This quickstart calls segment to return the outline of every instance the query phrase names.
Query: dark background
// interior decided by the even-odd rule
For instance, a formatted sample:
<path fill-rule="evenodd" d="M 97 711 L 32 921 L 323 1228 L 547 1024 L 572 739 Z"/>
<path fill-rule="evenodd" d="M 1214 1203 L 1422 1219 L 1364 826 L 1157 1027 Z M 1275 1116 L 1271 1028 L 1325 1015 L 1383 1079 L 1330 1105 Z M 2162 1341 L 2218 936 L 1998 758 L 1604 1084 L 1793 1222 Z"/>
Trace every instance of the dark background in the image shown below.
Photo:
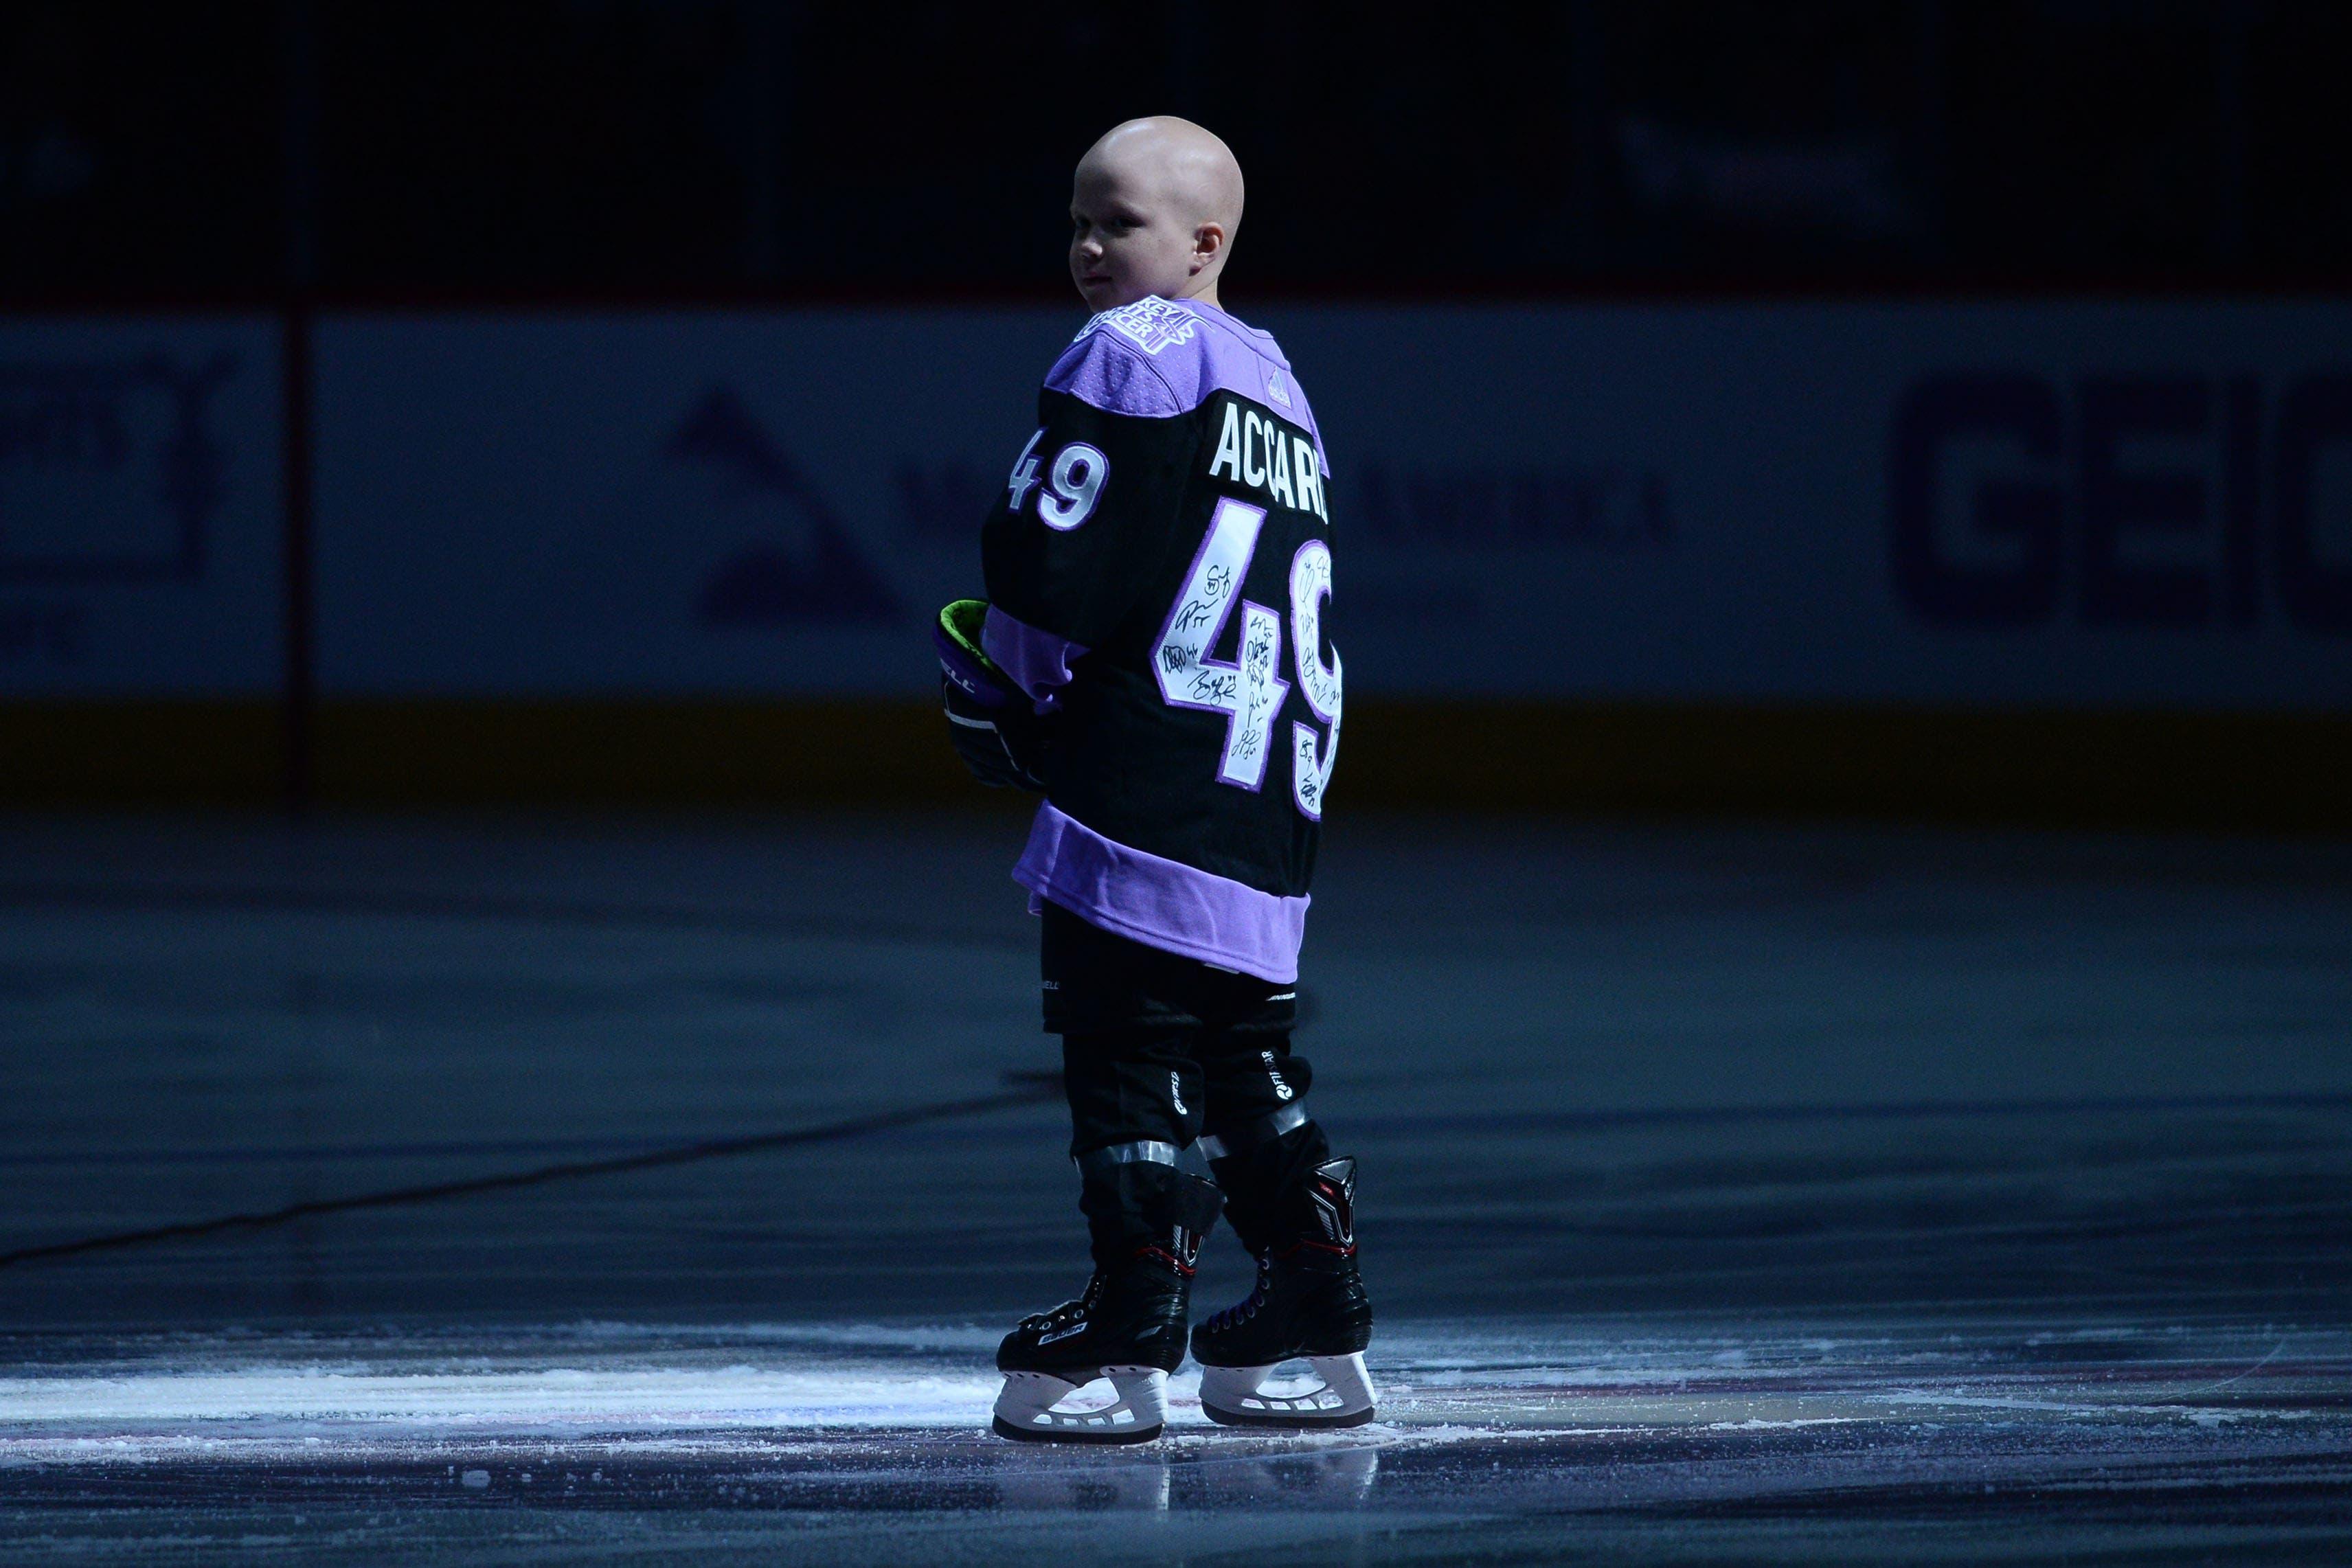
<path fill-rule="evenodd" d="M 1327 299 L 1419 301 L 2062 300 L 2081 327 L 2112 300 L 2315 301 L 2313 374 L 2352 276 L 2352 108 L 2341 89 L 2352 8 L 2315 0 L 1694 3 L 1578 0 L 1541 7 L 1179 5 L 1120 7 L 605 2 L 157 6 L 103 2 L 0 8 L 0 311 L 79 326 L 244 309 L 275 321 L 280 406 L 284 679 L 273 702 L 10 701 L 0 794 L 17 800 L 645 798 L 962 797 L 923 703 L 833 705 L 856 746 L 816 746 L 765 702 L 639 702 L 618 731 L 615 701 L 420 708 L 318 689 L 316 574 L 317 334 L 341 314 L 480 309 L 477 326 L 573 307 L 583 322 L 712 305 L 751 330 L 805 306 L 1024 302 L 1076 313 L 1063 259 L 1068 171 L 1095 136 L 1126 116 L 1173 110 L 1226 136 L 1248 172 L 1252 200 L 1226 297 L 1242 314 Z M 1526 712 L 1453 700 L 1383 714 L 1375 685 L 1355 713 L 1349 775 L 1367 800 L 1415 809 L 1461 804 L 1458 785 L 1404 767 L 1536 729 L 1559 737 L 1544 764 L 1493 772 L 1479 799 L 1537 808 L 1811 810 L 2004 821 L 2341 827 L 2352 730 L 2332 712 L 2284 715 L 2250 674 L 2243 712 L 2187 712 L 2186 692 L 2141 686 L 2141 712 L 2003 712 L 1912 701 L 1837 707 L 1604 699 Z M 2220 318 L 2195 375 L 2252 374 L 2273 353 L 2252 319 Z M 0 635 L 22 658 L 96 612 L 26 598 Z M 2095 378 L 2180 351 L 2124 329 L 2114 348 L 2056 354 Z M 420 755 L 483 759 L 465 783 L 420 784 L 397 764 Z M 559 540 L 578 522 L 551 511 L 495 524 Z M 591 787 L 611 759 L 658 758 L 667 768 Z M 814 755 L 890 758 L 830 784 Z M 1688 367 L 1691 411 L 1729 361 Z M 2236 620 L 2212 656 L 2239 658 L 2257 639 Z M 2054 669 L 2094 656 L 2073 643 L 2043 653 Z M 1837 379 L 1834 355 L 1785 373 Z"/>
<path fill-rule="evenodd" d="M 2336 4 L 2157 0 L 1714 4 L 1591 0 L 1538 7 L 1371 7 L 1278 4 L 1110 8 L 687 3 L 164 6 L 55 0 L 0 11 L 0 284 L 19 301 L 248 298 L 299 284 L 347 298 L 1061 293 L 1060 210 L 1074 159 L 1107 125 L 1139 112 L 1185 113 L 1232 141 L 1253 185 L 1234 284 L 1284 294 L 1427 295 L 1671 290 L 2335 289 L 2352 258 L 2352 210 L 2340 172 L 2352 148 L 2352 101 L 2342 87 L 2352 12 Z"/>
<path fill-rule="evenodd" d="M 655 3 L 0 6 L 0 1558 L 86 1563 L 558 1561 L 1018 1561 L 1359 1562 L 2352 1562 L 2352 308 L 2350 5 L 2105 0 L 1369 6 Z M 1226 300 L 1296 350 L 1332 439 L 1350 700 L 1300 984 L 1315 1114 L 1358 1159 L 1383 1417 L 1415 1437 L 1354 1472 L 1202 1444 L 1075 1466 L 983 1437 L 995 1334 L 1087 1277 L 1017 856 L 1026 800 L 973 788 L 945 743 L 915 598 L 892 620 L 838 617 L 842 539 L 901 591 L 953 557 L 956 507 L 897 502 L 997 493 L 1046 359 L 1085 319 L 1063 270 L 1069 168 L 1112 122 L 1181 112 L 1231 140 L 1253 185 Z M 1970 623 L 1902 579 L 1940 518 L 1988 577 L 2032 585 Z M 796 591 L 768 621 L 720 623 L 697 609 L 742 563 Z M 1220 1237 L 1203 1252 L 1196 1314 L 1240 1298 L 1251 1264 Z M 2001 427 L 1906 418 L 1988 386 L 2027 413 Z M 2101 601 L 2126 558 L 2212 598 Z M 879 648 L 907 654 L 899 685 L 843 679 Z"/>

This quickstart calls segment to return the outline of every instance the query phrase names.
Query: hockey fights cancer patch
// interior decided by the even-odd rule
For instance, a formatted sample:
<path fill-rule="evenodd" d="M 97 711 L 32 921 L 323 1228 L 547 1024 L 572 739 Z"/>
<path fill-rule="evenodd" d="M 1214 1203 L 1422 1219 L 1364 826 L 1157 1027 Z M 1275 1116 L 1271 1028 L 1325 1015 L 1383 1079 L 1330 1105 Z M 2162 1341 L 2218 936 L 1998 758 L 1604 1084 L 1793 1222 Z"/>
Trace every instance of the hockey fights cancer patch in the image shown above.
<path fill-rule="evenodd" d="M 1181 305 L 1152 296 L 1130 305 L 1101 312 L 1092 318 L 1072 341 L 1079 340 L 1103 325 L 1110 327 L 1137 344 L 1147 355 L 1157 355 L 1167 348 L 1189 342 L 1198 328 L 1198 319 Z"/>

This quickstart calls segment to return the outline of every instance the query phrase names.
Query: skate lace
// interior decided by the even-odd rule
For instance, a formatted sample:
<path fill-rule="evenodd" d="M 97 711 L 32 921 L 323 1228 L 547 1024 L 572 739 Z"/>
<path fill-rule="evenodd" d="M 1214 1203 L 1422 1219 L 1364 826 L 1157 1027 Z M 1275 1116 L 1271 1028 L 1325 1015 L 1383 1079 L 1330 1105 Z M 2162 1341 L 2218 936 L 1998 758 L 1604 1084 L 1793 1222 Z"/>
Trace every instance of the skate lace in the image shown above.
<path fill-rule="evenodd" d="M 1259 1255 L 1255 1284 L 1251 1294 L 1243 1301 L 1214 1314 L 1207 1321 L 1206 1327 L 1212 1333 L 1239 1326 L 1250 1321 L 1265 1300 L 1271 1285 L 1271 1253 Z"/>
<path fill-rule="evenodd" d="M 1087 1316 L 1101 1291 L 1102 1277 L 1098 1272 L 1093 1276 L 1079 1297 L 1044 1312 L 1030 1315 L 1017 1325 L 1022 1331 L 1041 1331 L 1062 1327 Z"/>

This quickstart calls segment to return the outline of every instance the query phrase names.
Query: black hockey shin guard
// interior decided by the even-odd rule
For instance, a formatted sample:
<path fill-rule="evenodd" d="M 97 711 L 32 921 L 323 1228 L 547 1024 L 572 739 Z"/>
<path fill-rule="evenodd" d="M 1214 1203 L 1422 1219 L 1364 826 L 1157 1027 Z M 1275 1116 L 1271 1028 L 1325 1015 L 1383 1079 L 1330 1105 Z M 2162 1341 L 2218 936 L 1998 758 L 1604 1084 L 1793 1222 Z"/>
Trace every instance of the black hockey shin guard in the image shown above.
<path fill-rule="evenodd" d="M 1203 1136 L 1199 1143 L 1225 1200 L 1225 1215 L 1244 1248 L 1255 1255 L 1286 1243 L 1300 1217 L 1290 1212 L 1302 1200 L 1313 1171 L 1331 1158 L 1328 1138 L 1300 1104 L 1294 1103 L 1276 1111 Z"/>
<path fill-rule="evenodd" d="M 1175 1167 L 1178 1152 L 1173 1145 L 1150 1140 L 1136 1140 L 1090 1151 L 1076 1158 L 1081 1176 L 1080 1207 L 1087 1220 L 1092 1255 L 1097 1269 L 1118 1269 L 1141 1254 L 1155 1254 L 1189 1276 L 1200 1242 L 1213 1226 L 1219 1211 L 1218 1189 Z"/>

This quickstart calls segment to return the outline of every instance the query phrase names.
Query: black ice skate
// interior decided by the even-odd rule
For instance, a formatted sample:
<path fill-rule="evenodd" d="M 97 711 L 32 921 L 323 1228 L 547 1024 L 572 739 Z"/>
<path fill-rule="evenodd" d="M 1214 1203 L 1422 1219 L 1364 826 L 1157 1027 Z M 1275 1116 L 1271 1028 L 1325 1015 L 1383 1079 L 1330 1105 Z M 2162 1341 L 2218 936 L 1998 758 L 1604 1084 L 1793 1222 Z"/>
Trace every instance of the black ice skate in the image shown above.
<path fill-rule="evenodd" d="M 1353 1233 L 1354 1160 L 1341 1157 L 1314 1167 L 1298 1209 L 1308 1224 L 1296 1227 L 1299 1233 L 1260 1252 L 1256 1285 L 1250 1297 L 1194 1328 L 1192 1353 L 1203 1367 L 1201 1396 L 1204 1413 L 1217 1424 L 1303 1428 L 1355 1427 L 1372 1420 L 1376 1398 L 1361 1354 L 1370 1343 L 1373 1314 L 1358 1272 Z M 1319 1386 L 1270 1390 L 1269 1381 L 1280 1363 L 1306 1359 Z"/>
<path fill-rule="evenodd" d="M 1017 1440 L 1121 1444 L 1147 1442 L 1160 1436 L 1165 1421 L 1167 1379 L 1184 1356 L 1190 1288 L 1200 1242 L 1218 1210 L 1215 1190 L 1209 1183 L 1169 1170 L 1161 1179 L 1171 1187 L 1153 1207 L 1164 1210 L 1160 1235 L 1107 1266 L 1099 1262 L 1082 1296 L 1049 1312 L 1024 1319 L 1000 1344 L 996 1364 L 1006 1378 L 995 1406 L 992 1425 L 997 1435 Z M 1086 1384 L 1107 1378 L 1117 1396 L 1109 1406 L 1093 1409 L 1064 1408 Z"/>

